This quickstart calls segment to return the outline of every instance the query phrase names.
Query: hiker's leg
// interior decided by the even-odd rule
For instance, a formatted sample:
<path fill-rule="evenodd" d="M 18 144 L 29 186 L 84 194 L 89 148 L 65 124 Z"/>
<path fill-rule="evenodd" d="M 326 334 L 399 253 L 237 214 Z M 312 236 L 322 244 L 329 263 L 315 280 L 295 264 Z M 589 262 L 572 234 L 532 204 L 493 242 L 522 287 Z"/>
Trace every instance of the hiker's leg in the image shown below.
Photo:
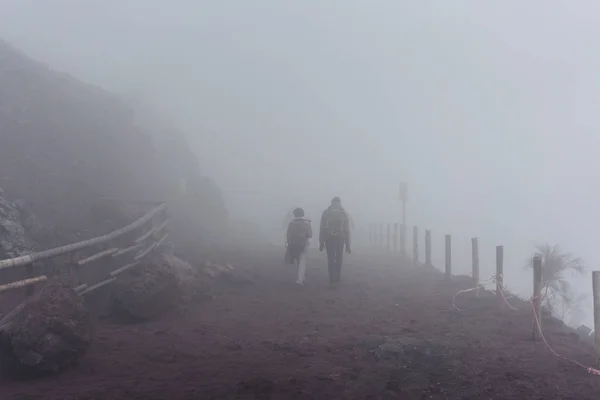
<path fill-rule="evenodd" d="M 338 265 L 338 261 L 340 258 L 340 253 L 338 250 L 338 239 L 336 235 L 335 237 L 331 238 L 331 247 L 333 247 L 333 263 L 336 265 Z"/>
<path fill-rule="evenodd" d="M 335 244 L 335 238 L 331 238 L 329 243 L 331 250 L 332 255 L 331 259 L 330 276 L 330 283 L 333 284 L 337 282 L 337 247 Z"/>
<path fill-rule="evenodd" d="M 334 283 L 335 273 L 335 248 L 334 244 L 331 239 L 327 239 L 325 243 L 326 251 L 327 252 L 328 264 L 329 282 L 330 284 Z"/>
<path fill-rule="evenodd" d="M 295 258 L 294 264 L 296 268 L 296 271 L 297 279 L 296 283 L 298 283 L 298 279 L 300 266 L 300 260 L 298 257 L 296 260 Z"/>
<path fill-rule="evenodd" d="M 338 261 L 339 253 L 338 255 L 337 237 L 334 236 L 329 239 L 328 243 L 332 257 L 331 255 L 330 278 L 330 284 L 334 284 L 338 282 Z"/>
<path fill-rule="evenodd" d="M 306 256 L 307 258 L 306 250 L 299 254 L 298 261 L 297 267 L 298 265 L 297 274 L 297 283 L 302 284 L 304 283 L 306 275 Z"/>
<path fill-rule="evenodd" d="M 343 257 L 343 252 L 344 244 L 343 239 L 339 238 L 336 244 L 336 251 L 337 255 L 336 260 L 336 280 L 339 284 L 341 277 L 341 272 Z"/>

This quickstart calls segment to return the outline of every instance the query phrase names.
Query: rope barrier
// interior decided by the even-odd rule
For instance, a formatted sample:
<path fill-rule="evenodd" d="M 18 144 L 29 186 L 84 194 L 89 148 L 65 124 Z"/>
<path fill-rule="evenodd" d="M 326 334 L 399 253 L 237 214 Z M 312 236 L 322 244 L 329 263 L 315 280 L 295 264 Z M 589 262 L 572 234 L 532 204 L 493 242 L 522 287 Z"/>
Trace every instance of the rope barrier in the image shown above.
<path fill-rule="evenodd" d="M 600 370 L 595 368 L 589 367 L 575 360 L 566 357 L 559 354 L 551 347 L 546 338 L 541 327 L 541 318 L 537 313 L 535 309 L 534 300 L 538 300 L 536 297 L 532 297 L 529 301 L 532 307 L 533 313 L 533 320 L 539 330 L 542 340 L 551 354 L 560 359 L 578 366 L 586 370 L 587 373 L 597 376 L 600 376 Z M 470 292 L 481 288 L 485 288 L 489 283 L 485 285 L 480 284 L 476 287 L 460 290 L 452 297 L 452 305 L 456 310 L 461 311 L 456 305 L 455 302 L 456 297 L 460 294 Z M 510 305 L 508 302 L 504 292 L 503 285 L 501 285 L 497 288 L 500 290 L 500 294 L 504 302 L 514 311 L 520 311 L 520 310 Z M 548 289 L 546 286 L 544 294 L 540 298 L 541 303 L 545 299 L 548 293 Z M 496 282 L 496 275 L 493 275 L 491 278 L 482 282 Z M 497 291 L 491 291 L 495 293 Z"/>
<path fill-rule="evenodd" d="M 452 301 L 452 305 L 457 311 L 461 311 L 456 305 L 455 303 L 456 297 L 460 294 L 469 292 L 480 289 L 485 289 L 485 287 L 494 282 L 495 276 L 493 275 L 492 277 L 479 283 L 478 286 L 472 288 L 464 289 L 459 291 L 453 296 Z M 484 285 L 481 283 L 486 283 L 488 284 Z"/>
<path fill-rule="evenodd" d="M 520 310 L 514 307 L 508 302 L 504 292 L 503 281 L 502 279 L 501 281 L 502 283 L 500 284 L 498 288 L 500 292 L 500 295 L 504 302 L 508 307 L 514 311 L 518 311 Z M 494 277 L 495 279 L 495 276 Z"/>
<path fill-rule="evenodd" d="M 552 354 L 556 357 L 563 360 L 574 364 L 585 369 L 589 373 L 600 377 L 600 370 L 595 368 L 589 367 L 575 360 L 559 355 L 549 344 L 546 339 L 541 326 L 541 320 L 540 316 L 536 312 L 534 303 L 535 297 L 532 297 L 530 301 L 532 307 L 534 318 L 535 323 L 540 332 L 540 336 L 550 352 Z"/>

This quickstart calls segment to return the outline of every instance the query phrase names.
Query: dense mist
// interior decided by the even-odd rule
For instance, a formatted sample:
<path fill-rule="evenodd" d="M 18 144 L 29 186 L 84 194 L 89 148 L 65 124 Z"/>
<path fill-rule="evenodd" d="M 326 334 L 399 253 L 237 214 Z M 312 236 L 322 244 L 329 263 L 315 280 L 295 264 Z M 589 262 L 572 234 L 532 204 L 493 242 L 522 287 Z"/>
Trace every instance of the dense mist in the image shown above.
<path fill-rule="evenodd" d="M 530 291 L 530 277 L 521 270 L 536 243 L 556 243 L 584 258 L 591 270 L 600 260 L 593 252 L 596 228 L 598 127 L 600 123 L 594 113 L 600 104 L 600 55 L 597 40 L 600 4 L 589 1 L 571 3 L 556 1 L 503 2 L 459 1 L 321 1 L 287 2 L 268 0 L 226 2 L 134 0 L 112 1 L 56 0 L 49 2 L 5 0 L 0 15 L 0 36 L 48 65 L 122 95 L 154 104 L 186 133 L 203 171 L 220 186 L 232 216 L 254 222 L 273 240 L 281 241 L 281 220 L 291 206 L 304 206 L 309 217 L 317 220 L 333 196 L 339 196 L 356 221 L 356 235 L 371 222 L 391 222 L 399 219 L 398 182 L 409 182 L 408 223 L 434 231 L 434 261 L 441 265 L 443 233 L 453 233 L 456 272 L 469 272 L 469 239 L 480 236 L 483 275 L 493 274 L 494 245 L 504 244 L 506 283 L 523 293 Z M 581 281 L 581 290 L 590 290 L 591 282 L 588 274 Z"/>

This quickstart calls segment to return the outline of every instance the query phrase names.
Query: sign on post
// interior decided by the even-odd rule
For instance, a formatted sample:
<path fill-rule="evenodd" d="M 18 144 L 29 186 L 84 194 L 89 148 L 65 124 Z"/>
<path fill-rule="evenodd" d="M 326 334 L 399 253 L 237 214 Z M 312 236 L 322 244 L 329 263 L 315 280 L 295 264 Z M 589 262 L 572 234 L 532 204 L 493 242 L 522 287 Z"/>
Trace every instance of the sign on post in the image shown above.
<path fill-rule="evenodd" d="M 401 203 L 402 211 L 402 219 L 400 241 L 401 253 L 406 256 L 406 211 L 407 189 L 407 182 L 401 182 L 399 186 L 399 195 Z"/>
<path fill-rule="evenodd" d="M 407 198 L 407 183 L 405 182 L 401 182 L 399 186 L 399 197 L 400 201 L 405 202 L 406 202 Z"/>

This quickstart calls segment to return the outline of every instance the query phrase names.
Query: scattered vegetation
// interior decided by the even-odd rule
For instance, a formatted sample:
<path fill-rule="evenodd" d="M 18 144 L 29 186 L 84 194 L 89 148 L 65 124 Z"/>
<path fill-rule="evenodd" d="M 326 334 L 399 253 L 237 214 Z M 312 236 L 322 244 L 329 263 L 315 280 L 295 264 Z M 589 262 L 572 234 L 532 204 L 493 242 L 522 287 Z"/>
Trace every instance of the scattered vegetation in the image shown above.
<path fill-rule="evenodd" d="M 583 294 L 576 293 L 571 284 L 569 278 L 574 275 L 581 275 L 587 270 L 582 259 L 571 253 L 563 252 L 559 245 L 552 245 L 546 244 L 536 246 L 536 251 L 535 255 L 539 255 L 542 259 L 542 282 L 543 304 L 552 314 L 566 322 L 576 323 L 580 321 L 584 312 L 583 307 L 587 297 Z M 525 269 L 531 269 L 533 266 L 533 257 L 526 265 Z"/>

